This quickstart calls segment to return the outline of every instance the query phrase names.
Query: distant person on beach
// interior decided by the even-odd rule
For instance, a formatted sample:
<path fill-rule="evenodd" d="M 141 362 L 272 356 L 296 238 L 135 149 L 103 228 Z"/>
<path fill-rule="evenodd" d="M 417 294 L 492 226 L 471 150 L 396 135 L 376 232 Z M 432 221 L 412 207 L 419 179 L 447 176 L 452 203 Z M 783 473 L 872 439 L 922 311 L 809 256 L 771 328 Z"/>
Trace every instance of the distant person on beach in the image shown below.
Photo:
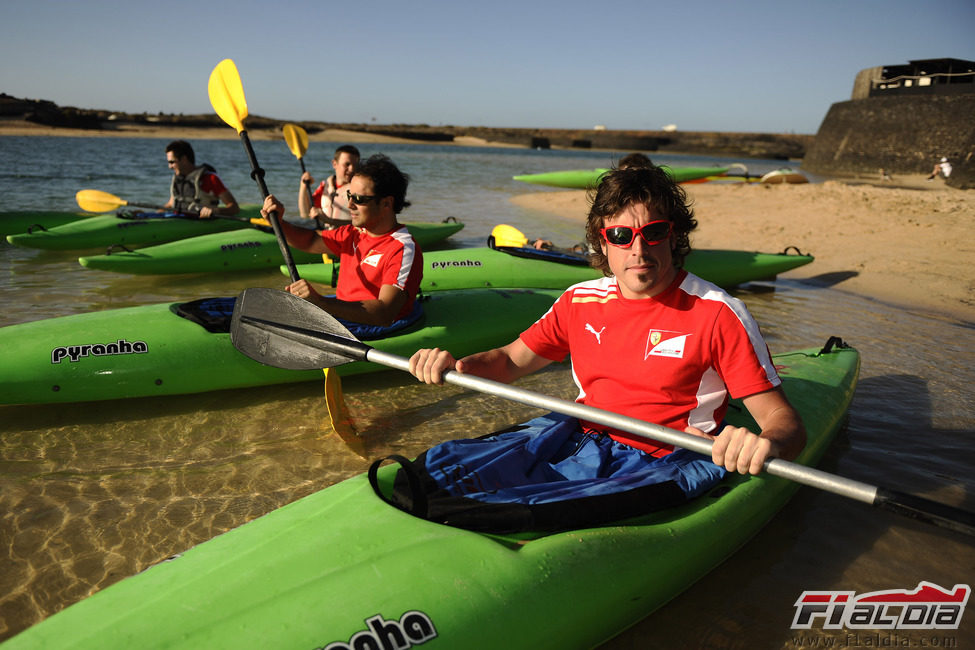
<path fill-rule="evenodd" d="M 338 226 L 326 222 L 325 219 L 333 220 L 352 221 L 345 189 L 355 172 L 360 160 L 360 151 L 354 145 L 342 145 L 336 149 L 331 163 L 334 173 L 320 183 L 319 187 L 310 194 L 308 190 L 314 183 L 314 177 L 307 171 L 302 174 L 298 198 L 298 206 L 301 217 L 305 219 L 314 218 L 321 229 L 330 229 Z"/>
<path fill-rule="evenodd" d="M 932 180 L 939 175 L 946 179 L 951 176 L 952 166 L 946 157 L 942 157 L 937 165 L 936 163 L 931 173 L 927 178 L 927 180 Z"/>
<path fill-rule="evenodd" d="M 201 218 L 208 218 L 214 215 L 233 216 L 237 215 L 240 209 L 236 200 L 217 175 L 214 168 L 207 164 L 196 166 L 194 151 L 189 143 L 183 140 L 174 140 L 165 147 L 166 161 L 173 171 L 170 196 L 164 208 L 191 213 L 198 213 Z"/>
<path fill-rule="evenodd" d="M 303 228 L 283 220 L 284 206 L 271 194 L 265 201 L 261 212 L 266 218 L 271 210 L 277 211 L 279 222 L 289 244 L 306 252 L 330 255 L 339 258 L 340 264 L 335 296 L 323 297 L 304 278 L 285 287 L 289 292 L 311 302 L 343 322 L 358 338 L 376 338 L 415 321 L 422 315 L 417 298 L 423 267 L 422 252 L 406 227 L 397 221 L 397 214 L 410 205 L 405 199 L 409 178 L 387 157 L 378 153 L 362 163 L 348 183 L 344 192 L 351 218 L 349 225 L 323 230 Z"/>

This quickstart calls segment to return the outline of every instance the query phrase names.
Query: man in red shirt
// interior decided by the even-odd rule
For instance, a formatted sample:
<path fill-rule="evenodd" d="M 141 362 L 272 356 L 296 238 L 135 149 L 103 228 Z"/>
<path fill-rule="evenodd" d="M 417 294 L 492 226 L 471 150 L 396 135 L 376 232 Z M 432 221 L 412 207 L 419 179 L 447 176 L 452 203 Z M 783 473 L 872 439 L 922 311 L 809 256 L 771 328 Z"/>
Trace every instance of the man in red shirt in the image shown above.
<path fill-rule="evenodd" d="M 165 150 L 167 163 L 174 172 L 171 187 L 170 197 L 164 208 L 193 213 L 198 213 L 201 218 L 208 218 L 214 215 L 235 216 L 239 211 L 239 206 L 231 192 L 227 189 L 215 172 L 214 168 L 206 164 L 199 166 L 195 165 L 195 154 L 190 144 L 183 140 L 169 142 Z"/>
<path fill-rule="evenodd" d="M 409 179 L 387 156 L 375 155 L 362 164 L 351 180 L 346 191 L 351 218 L 350 224 L 331 230 L 314 230 L 297 227 L 280 219 L 280 224 L 289 244 L 307 252 L 331 255 L 340 259 L 340 269 L 335 296 L 322 296 L 304 278 L 287 286 L 288 291 L 315 304 L 335 317 L 346 322 L 382 327 L 388 327 L 418 314 L 416 300 L 423 269 L 422 253 L 406 227 L 397 222 L 397 214 L 410 204 L 405 199 Z M 280 218 L 284 216 L 284 206 L 272 195 L 268 195 L 261 211 L 265 217 L 274 209 Z"/>
<path fill-rule="evenodd" d="M 581 391 L 576 401 L 713 439 L 712 463 L 729 471 L 759 474 L 767 457 L 795 458 L 805 445 L 805 431 L 798 414 L 786 399 L 759 328 L 741 301 L 680 268 L 690 250 L 689 233 L 697 226 L 682 189 L 656 166 L 613 170 L 602 178 L 587 220 L 587 241 L 595 252 L 591 261 L 606 277 L 571 286 L 542 318 L 509 345 L 456 360 L 447 350 L 420 350 L 409 360 L 412 373 L 424 382 L 442 384 L 442 373 L 451 369 L 508 383 L 570 355 L 574 378 Z M 608 445 L 593 462 L 594 472 L 637 449 L 648 466 L 671 455 L 672 447 L 586 422 L 577 422 L 576 431 L 556 456 L 559 463 L 567 452 L 575 455 L 587 445 Z M 722 424 L 729 397 L 740 398 L 761 429 L 757 432 Z M 556 461 L 550 461 L 557 472 L 564 471 Z M 536 440 L 523 443 L 537 448 Z M 504 476 L 520 475 L 518 470 Z"/>

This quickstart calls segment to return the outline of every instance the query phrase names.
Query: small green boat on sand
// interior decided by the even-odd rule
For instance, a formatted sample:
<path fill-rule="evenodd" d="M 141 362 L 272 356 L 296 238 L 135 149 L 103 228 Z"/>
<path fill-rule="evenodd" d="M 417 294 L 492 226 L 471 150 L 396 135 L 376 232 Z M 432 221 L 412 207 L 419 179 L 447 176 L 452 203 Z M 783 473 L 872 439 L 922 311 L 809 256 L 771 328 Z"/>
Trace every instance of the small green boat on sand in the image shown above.
<path fill-rule="evenodd" d="M 596 185 L 601 175 L 610 170 L 607 168 L 596 168 L 598 169 L 568 170 L 519 175 L 513 176 L 514 180 L 534 184 L 570 189 L 587 189 Z M 680 183 L 723 174 L 729 171 L 730 167 L 672 167 L 661 164 L 660 168 L 668 172 L 676 182 Z"/>
<path fill-rule="evenodd" d="M 130 247 L 163 243 L 209 233 L 222 232 L 253 227 L 247 220 L 260 217 L 260 205 L 243 205 L 237 217 L 201 219 L 158 212 L 120 211 L 119 215 L 95 216 L 77 220 L 54 227 L 34 229 L 30 232 L 21 232 L 6 236 L 8 242 L 21 247 L 51 250 L 84 250 L 118 245 Z"/>
<path fill-rule="evenodd" d="M 606 526 L 541 535 L 488 535 L 428 522 L 389 506 L 375 495 L 365 475 L 351 478 L 294 502 L 96 593 L 8 640 L 3 650 L 62 648 L 128 649 L 133 648 L 284 649 L 412 648 L 489 649 L 592 648 L 650 614 L 711 571 L 744 544 L 787 502 L 799 485 L 773 476 L 748 477 L 732 474 L 706 494 L 677 507 Z M 823 351 L 815 348 L 774 356 L 788 397 L 801 413 L 808 432 L 808 444 L 796 462 L 815 466 L 842 425 L 856 385 L 860 355 L 852 348 Z M 731 408 L 728 418 L 731 424 L 748 424 L 743 409 Z M 390 484 L 395 467 L 387 465 L 379 470 L 379 484 Z"/>
<path fill-rule="evenodd" d="M 426 292 L 466 288 L 489 287 L 565 288 L 579 282 L 600 277 L 601 273 L 590 267 L 584 256 L 537 250 L 533 248 L 483 247 L 424 252 L 424 272 L 421 289 Z M 776 275 L 812 262 L 813 256 L 797 254 L 776 254 L 714 249 L 696 249 L 685 260 L 685 269 L 704 279 L 726 288 L 757 280 L 773 279 Z M 299 276 L 312 282 L 334 285 L 337 279 L 338 264 L 311 263 L 298 265 Z M 288 275 L 287 267 L 281 266 L 282 274 Z"/>
<path fill-rule="evenodd" d="M 0 369 L 0 404 L 57 403 L 194 393 L 233 388 L 322 380 L 322 371 L 292 371 L 265 366 L 239 353 L 232 345 L 228 334 L 231 300 L 223 318 L 192 320 L 177 313 L 188 311 L 181 303 L 166 303 L 86 313 L 0 327 L 0 340 L 5 341 L 4 362 Z M 376 347 L 398 354 L 410 354 L 420 347 L 449 347 L 461 355 L 506 344 L 548 310 L 561 291 L 478 289 L 439 293 L 425 298 L 423 319 L 385 339 L 374 341 Z M 341 366 L 340 375 L 382 370 L 381 366 L 364 362 Z"/>
<path fill-rule="evenodd" d="M 254 229 L 246 229 L 198 236 L 133 251 L 111 251 L 107 254 L 79 258 L 79 263 L 86 268 L 132 274 L 164 274 L 203 273 L 272 268 L 281 264 L 281 252 L 277 240 L 272 233 Z M 451 217 L 441 222 L 418 222 L 405 224 L 422 249 L 436 245 L 463 228 L 464 224 Z M 322 256 L 291 248 L 293 259 L 298 264 L 322 261 Z"/>

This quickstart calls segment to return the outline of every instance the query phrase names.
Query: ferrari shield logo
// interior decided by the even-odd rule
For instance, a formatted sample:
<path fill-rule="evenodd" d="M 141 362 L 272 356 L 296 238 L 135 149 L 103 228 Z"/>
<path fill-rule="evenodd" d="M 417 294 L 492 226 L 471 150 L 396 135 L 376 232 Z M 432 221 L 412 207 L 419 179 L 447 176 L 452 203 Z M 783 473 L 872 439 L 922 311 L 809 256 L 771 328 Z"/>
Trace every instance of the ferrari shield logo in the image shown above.
<path fill-rule="evenodd" d="M 684 358 L 685 346 L 689 335 L 678 332 L 665 330 L 651 330 L 648 337 L 645 358 L 646 359 L 652 356 L 675 358 Z"/>

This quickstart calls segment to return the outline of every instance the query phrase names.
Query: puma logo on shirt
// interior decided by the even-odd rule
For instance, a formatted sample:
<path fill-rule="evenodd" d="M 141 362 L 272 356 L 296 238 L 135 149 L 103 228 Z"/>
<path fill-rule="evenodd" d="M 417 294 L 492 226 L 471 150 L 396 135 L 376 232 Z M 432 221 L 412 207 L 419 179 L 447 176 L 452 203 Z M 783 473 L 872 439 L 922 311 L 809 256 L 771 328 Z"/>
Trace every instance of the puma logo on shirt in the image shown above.
<path fill-rule="evenodd" d="M 596 338 L 597 344 L 601 344 L 601 333 L 605 330 L 605 326 L 598 331 L 595 330 L 591 324 L 587 323 L 585 327 L 586 331 L 591 332 Z"/>

